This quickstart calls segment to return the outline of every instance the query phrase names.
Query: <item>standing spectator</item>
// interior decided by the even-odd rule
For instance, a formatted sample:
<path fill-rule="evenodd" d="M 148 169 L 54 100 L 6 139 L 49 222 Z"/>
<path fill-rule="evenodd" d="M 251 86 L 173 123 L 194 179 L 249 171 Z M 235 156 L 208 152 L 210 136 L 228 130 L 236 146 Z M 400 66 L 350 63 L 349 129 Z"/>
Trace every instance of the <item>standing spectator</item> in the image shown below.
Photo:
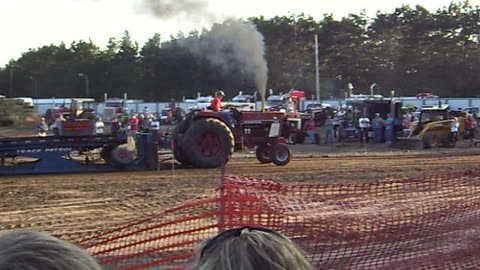
<path fill-rule="evenodd" d="M 288 97 L 286 101 L 286 111 L 289 112 L 295 112 L 295 104 L 292 98 L 293 97 Z"/>
<path fill-rule="evenodd" d="M 369 138 L 368 134 L 370 127 L 370 119 L 364 115 L 362 116 L 364 117 L 359 118 L 359 122 L 360 134 L 361 144 L 368 144 Z"/>
<path fill-rule="evenodd" d="M 38 136 L 44 137 L 48 134 L 46 134 L 49 129 L 47 122 L 46 124 L 46 120 L 43 116 L 41 119 L 41 121 L 37 126 Z"/>
<path fill-rule="evenodd" d="M 149 114 L 150 112 L 149 108 L 146 106 L 145 106 L 143 110 L 143 113 L 145 116 Z"/>
<path fill-rule="evenodd" d="M 391 145 L 394 142 L 395 120 L 391 115 L 389 112 L 387 115 L 387 118 L 385 122 L 386 128 L 386 143 L 387 145 Z"/>
<path fill-rule="evenodd" d="M 140 127 L 142 132 L 144 132 L 149 133 L 150 131 L 151 124 L 152 120 L 152 117 L 150 116 L 146 116 L 142 122 L 141 123 L 141 127 Z"/>
<path fill-rule="evenodd" d="M 472 115 L 473 114 L 467 114 L 464 124 L 465 126 L 465 137 L 468 138 L 474 138 L 475 136 L 476 121 Z"/>
<path fill-rule="evenodd" d="M 452 119 L 453 121 L 451 125 L 451 130 L 450 135 L 452 144 L 457 142 L 458 133 L 459 129 L 459 123 L 457 118 L 455 117 Z"/>
<path fill-rule="evenodd" d="M 173 97 L 170 101 L 169 106 L 168 104 L 168 108 L 172 109 L 172 110 L 176 108 L 176 102 L 174 98 Z"/>
<path fill-rule="evenodd" d="M 304 130 L 305 132 L 309 137 L 312 143 L 316 143 L 315 133 L 314 128 L 315 130 L 315 122 L 312 114 L 312 117 L 308 120 L 307 121 L 304 126 Z"/>
<path fill-rule="evenodd" d="M 153 118 L 152 117 L 150 124 L 150 130 L 153 136 L 155 141 L 158 141 L 160 129 L 160 122 L 157 117 Z"/>
<path fill-rule="evenodd" d="M 145 116 L 142 114 L 140 114 L 138 118 L 138 132 L 142 132 L 143 122 L 145 120 Z"/>
<path fill-rule="evenodd" d="M 134 149 L 135 148 L 136 140 L 136 133 L 138 132 L 139 128 L 139 120 L 135 114 L 129 119 L 128 123 L 128 127 L 129 129 L 127 140 L 129 146 Z"/>
<path fill-rule="evenodd" d="M 121 125 L 123 125 L 121 121 L 119 123 L 119 119 L 115 116 L 113 116 L 110 125 L 110 134 L 117 134 L 120 129 Z M 128 116 L 126 116 L 126 120 L 122 120 L 126 123 L 128 123 Z M 125 126 L 127 126 L 126 124 Z"/>
<path fill-rule="evenodd" d="M 104 132 L 105 126 L 103 120 L 102 122 L 102 118 L 98 117 L 100 118 L 97 118 L 95 125 L 95 134 L 104 134 Z"/>
<path fill-rule="evenodd" d="M 333 143 L 334 131 L 334 121 L 331 116 L 332 115 L 327 115 L 327 118 L 325 122 L 325 127 L 326 131 L 325 138 L 325 143 L 327 144 L 331 144 Z"/>
<path fill-rule="evenodd" d="M 53 132 L 55 136 L 59 136 L 64 133 L 62 132 L 63 128 L 63 123 L 65 120 L 63 114 L 59 114 L 57 118 L 55 120 L 54 125 L 52 129 Z"/>
<path fill-rule="evenodd" d="M 128 122 L 129 130 L 132 132 L 136 133 L 138 131 L 139 127 L 139 120 L 136 115 L 133 115 L 131 119 L 130 118 Z"/>
<path fill-rule="evenodd" d="M 379 113 L 377 113 L 376 112 L 375 117 L 372 121 L 373 132 L 374 138 L 374 142 L 377 143 L 381 143 L 383 140 L 383 133 L 385 126 L 385 122 L 383 118 L 381 118 Z"/>
<path fill-rule="evenodd" d="M 150 116 L 146 116 L 143 120 L 141 124 L 140 123 L 140 128 L 142 132 L 146 132 L 146 133 L 150 132 L 150 125 L 152 122 L 152 117 Z"/>

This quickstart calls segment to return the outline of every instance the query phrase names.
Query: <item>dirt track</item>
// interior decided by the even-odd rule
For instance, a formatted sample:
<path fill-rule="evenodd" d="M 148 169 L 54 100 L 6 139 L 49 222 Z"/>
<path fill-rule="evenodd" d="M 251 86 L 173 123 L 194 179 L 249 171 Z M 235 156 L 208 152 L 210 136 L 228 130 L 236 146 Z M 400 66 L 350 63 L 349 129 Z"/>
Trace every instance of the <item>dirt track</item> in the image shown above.
<path fill-rule="evenodd" d="M 46 231 L 67 239 L 73 239 L 99 229 L 104 229 L 110 225 L 120 223 L 152 213 L 158 213 L 167 208 L 206 192 L 213 192 L 221 173 L 219 169 L 178 169 L 172 170 L 168 167 L 159 171 L 57 175 L 0 176 L 0 231 L 15 228 L 33 228 Z M 468 169 L 477 168 L 480 161 L 479 149 L 464 148 L 410 152 L 395 150 L 381 146 L 359 147 L 356 143 L 342 147 L 303 145 L 293 146 L 295 157 L 288 166 L 280 167 L 269 164 L 259 164 L 251 153 L 236 154 L 226 168 L 226 174 L 231 175 L 256 177 L 291 183 L 323 183 L 327 184 L 370 182 L 411 177 L 416 177 Z"/>

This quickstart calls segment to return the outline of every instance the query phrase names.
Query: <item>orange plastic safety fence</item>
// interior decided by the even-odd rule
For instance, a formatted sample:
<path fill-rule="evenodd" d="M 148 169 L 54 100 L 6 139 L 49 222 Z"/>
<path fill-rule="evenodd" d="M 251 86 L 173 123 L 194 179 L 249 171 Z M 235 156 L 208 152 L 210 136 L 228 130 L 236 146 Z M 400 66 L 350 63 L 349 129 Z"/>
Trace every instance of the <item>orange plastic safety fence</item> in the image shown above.
<path fill-rule="evenodd" d="M 183 269 L 193 260 L 196 247 L 203 241 L 226 229 L 244 225 L 269 227 L 285 234 L 305 250 L 308 258 L 317 269 L 480 269 L 480 176 L 480 170 L 468 171 L 420 178 L 364 184 L 332 185 L 289 185 L 258 179 L 225 177 L 219 191 L 206 198 L 193 200 L 155 216 L 151 216 L 92 236 L 78 241 L 98 259 L 105 269 Z"/>

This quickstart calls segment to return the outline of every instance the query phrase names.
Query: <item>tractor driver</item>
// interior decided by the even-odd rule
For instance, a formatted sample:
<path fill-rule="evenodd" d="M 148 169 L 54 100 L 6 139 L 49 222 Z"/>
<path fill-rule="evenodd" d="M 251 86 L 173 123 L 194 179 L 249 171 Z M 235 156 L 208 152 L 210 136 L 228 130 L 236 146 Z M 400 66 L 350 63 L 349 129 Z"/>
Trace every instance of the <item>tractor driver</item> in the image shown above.
<path fill-rule="evenodd" d="M 215 97 L 211 102 L 209 109 L 220 113 L 220 114 L 232 128 L 236 128 L 233 122 L 232 114 L 231 114 L 230 110 L 225 110 L 224 111 L 225 107 L 222 101 L 225 95 L 225 93 L 221 90 L 220 90 L 216 92 L 216 96 Z"/>
<path fill-rule="evenodd" d="M 224 108 L 223 102 L 222 101 L 225 95 L 223 91 L 219 90 L 221 91 L 217 91 L 216 94 L 215 98 L 211 101 L 210 108 L 211 110 L 219 112 L 223 110 Z"/>

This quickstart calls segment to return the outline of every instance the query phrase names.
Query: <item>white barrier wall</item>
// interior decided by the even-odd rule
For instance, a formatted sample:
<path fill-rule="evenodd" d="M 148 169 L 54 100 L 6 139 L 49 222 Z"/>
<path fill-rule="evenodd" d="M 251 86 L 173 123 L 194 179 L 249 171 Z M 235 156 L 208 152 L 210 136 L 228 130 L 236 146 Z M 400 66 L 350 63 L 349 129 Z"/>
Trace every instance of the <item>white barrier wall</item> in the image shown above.
<path fill-rule="evenodd" d="M 397 97 L 396 99 L 402 101 L 404 106 L 413 105 L 420 107 L 424 105 L 438 105 L 440 99 L 442 104 L 448 104 L 452 109 L 456 109 L 470 107 L 480 107 L 480 98 L 452 98 L 430 99 L 425 99 L 407 98 Z M 146 107 L 150 112 L 159 113 L 168 106 L 169 102 L 136 102 L 134 103 L 128 103 L 128 111 L 133 110 L 136 112 L 142 113 Z M 63 105 L 69 107 L 70 103 L 70 99 L 44 99 L 42 100 L 34 100 L 33 103 L 35 106 L 37 113 L 44 114 L 47 109 Z M 322 100 L 322 103 L 325 103 L 337 108 L 346 103 L 344 100 L 334 99 L 328 99 L 326 100 Z M 187 102 L 177 102 L 176 105 L 187 111 L 196 104 L 195 103 Z M 100 103 L 94 103 L 94 107 L 99 114 L 103 114 L 104 102 Z M 315 103 L 317 102 L 312 100 L 302 102 L 301 109 L 304 110 L 308 104 Z M 261 108 L 261 102 L 257 102 L 257 108 Z"/>

